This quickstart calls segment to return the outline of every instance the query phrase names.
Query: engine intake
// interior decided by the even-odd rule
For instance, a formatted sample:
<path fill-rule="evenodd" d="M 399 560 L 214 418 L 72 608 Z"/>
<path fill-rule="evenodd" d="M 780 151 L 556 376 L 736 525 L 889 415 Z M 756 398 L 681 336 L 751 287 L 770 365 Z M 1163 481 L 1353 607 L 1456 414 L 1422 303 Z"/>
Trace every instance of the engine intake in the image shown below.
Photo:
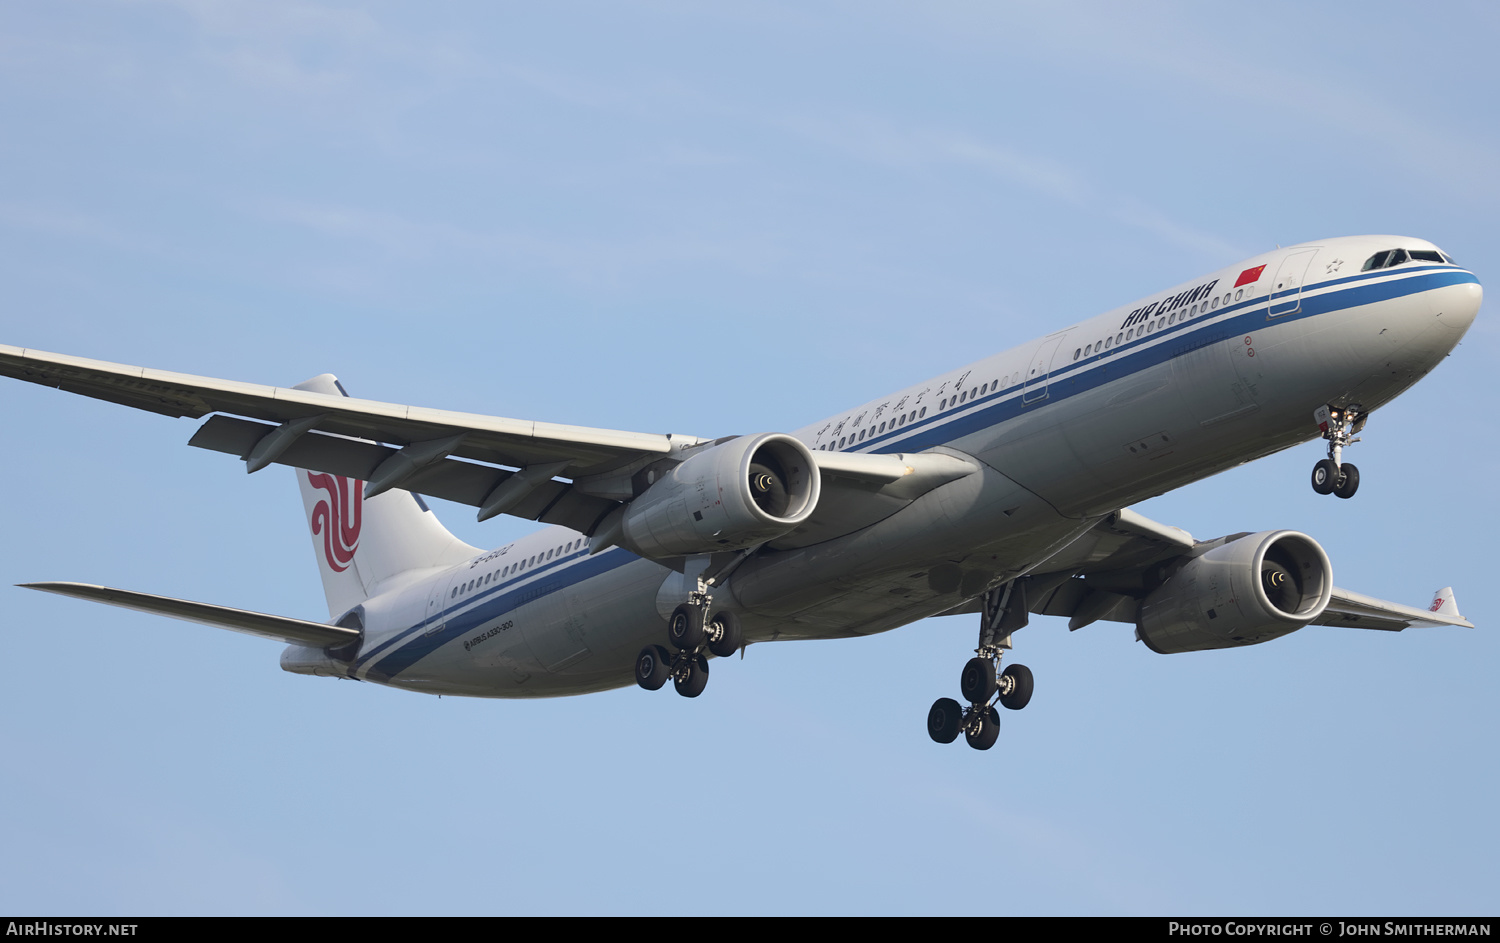
<path fill-rule="evenodd" d="M 1163 654 L 1239 647 L 1263 642 L 1289 634 L 1321 615 L 1330 600 L 1332 589 L 1331 563 L 1320 545 L 1305 534 L 1286 530 L 1268 531 L 1241 537 L 1194 557 L 1173 574 L 1140 604 L 1136 635 L 1152 650 Z"/>
<path fill-rule="evenodd" d="M 788 533 L 811 516 L 820 495 L 821 481 L 815 461 L 804 444 L 789 435 L 770 433 L 739 437 L 693 453 L 624 508 L 621 544 L 640 555 L 652 558 L 742 549 Z"/>

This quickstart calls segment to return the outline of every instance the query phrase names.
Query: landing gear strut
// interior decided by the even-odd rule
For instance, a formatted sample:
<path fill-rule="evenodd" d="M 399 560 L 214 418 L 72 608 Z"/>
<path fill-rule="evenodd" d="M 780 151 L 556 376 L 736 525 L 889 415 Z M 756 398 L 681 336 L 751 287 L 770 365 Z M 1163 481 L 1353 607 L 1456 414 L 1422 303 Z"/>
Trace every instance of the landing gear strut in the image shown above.
<path fill-rule="evenodd" d="M 1345 407 L 1319 407 L 1313 414 L 1328 445 L 1328 457 L 1315 464 L 1311 478 L 1313 490 L 1320 494 L 1334 494 L 1341 498 L 1351 498 L 1357 491 L 1359 484 L 1359 470 L 1354 464 L 1342 462 L 1342 452 L 1345 447 L 1359 441 L 1358 435 L 1365 426 L 1367 416 L 1357 404 Z"/>
<path fill-rule="evenodd" d="M 996 704 L 1012 710 L 1020 710 L 1030 702 L 1033 688 L 1033 675 L 1025 665 L 1013 664 L 1000 671 L 1000 664 L 1004 651 L 1011 648 L 1010 632 L 1027 624 L 1029 617 L 1026 601 L 1026 582 L 1023 578 L 988 591 L 984 595 L 980 634 L 976 655 L 964 667 L 960 681 L 960 692 L 969 705 L 965 708 L 952 698 L 940 698 L 932 705 L 927 718 L 928 733 L 935 742 L 952 743 L 961 731 L 970 747 L 980 750 L 989 750 L 998 738 L 1000 722 Z"/>
<path fill-rule="evenodd" d="M 696 698 L 705 690 L 709 675 L 708 654 L 725 658 L 744 646 L 744 636 L 738 617 L 729 610 L 712 610 L 712 597 L 709 591 L 716 581 L 721 581 L 735 565 L 722 567 L 713 575 L 707 572 L 706 559 L 702 559 L 697 574 L 688 585 L 696 585 L 696 589 L 687 593 L 687 601 L 674 608 L 667 624 L 667 638 L 670 648 L 659 645 L 647 645 L 638 655 L 635 674 L 637 684 L 648 691 L 660 690 L 670 678 L 679 695 Z"/>

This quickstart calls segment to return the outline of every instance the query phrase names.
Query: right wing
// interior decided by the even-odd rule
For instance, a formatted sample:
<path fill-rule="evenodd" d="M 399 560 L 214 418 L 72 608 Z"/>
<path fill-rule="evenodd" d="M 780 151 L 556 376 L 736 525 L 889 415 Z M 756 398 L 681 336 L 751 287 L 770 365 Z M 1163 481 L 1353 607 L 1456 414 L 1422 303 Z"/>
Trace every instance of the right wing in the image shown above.
<path fill-rule="evenodd" d="M 1459 615 L 1451 587 L 1446 587 L 1436 593 L 1432 605 L 1426 610 L 1382 600 L 1334 586 L 1331 602 L 1321 617 L 1313 620 L 1310 624 L 1394 631 L 1415 627 L 1435 627 L 1445 625 L 1474 628 L 1473 624 Z"/>
<path fill-rule="evenodd" d="M 1033 579 L 1038 591 L 1028 599 L 1030 612 L 1069 617 L 1072 630 L 1099 620 L 1135 623 L 1139 604 L 1153 587 L 1163 567 L 1200 546 L 1188 532 L 1158 523 L 1125 507 L 1102 518 L 1097 525 L 1045 563 Z M 1327 609 L 1307 624 L 1393 631 L 1414 627 L 1454 626 L 1471 628 L 1475 627 L 1458 613 L 1451 586 L 1438 591 L 1427 610 L 1393 602 L 1333 586 Z"/>

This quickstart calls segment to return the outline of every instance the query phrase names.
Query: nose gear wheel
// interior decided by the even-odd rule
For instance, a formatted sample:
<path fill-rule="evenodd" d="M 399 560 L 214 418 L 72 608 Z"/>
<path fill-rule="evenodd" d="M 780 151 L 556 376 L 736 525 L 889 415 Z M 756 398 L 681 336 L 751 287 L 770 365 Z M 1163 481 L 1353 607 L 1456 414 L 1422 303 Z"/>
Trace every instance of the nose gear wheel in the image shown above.
<path fill-rule="evenodd" d="M 1357 404 L 1346 407 L 1319 407 L 1313 414 L 1328 445 L 1328 458 L 1316 462 L 1311 475 L 1312 489 L 1319 494 L 1333 494 L 1345 499 L 1353 497 L 1359 486 L 1359 469 L 1352 464 L 1341 461 L 1343 449 L 1359 441 L 1358 435 L 1365 426 L 1368 417 Z"/>

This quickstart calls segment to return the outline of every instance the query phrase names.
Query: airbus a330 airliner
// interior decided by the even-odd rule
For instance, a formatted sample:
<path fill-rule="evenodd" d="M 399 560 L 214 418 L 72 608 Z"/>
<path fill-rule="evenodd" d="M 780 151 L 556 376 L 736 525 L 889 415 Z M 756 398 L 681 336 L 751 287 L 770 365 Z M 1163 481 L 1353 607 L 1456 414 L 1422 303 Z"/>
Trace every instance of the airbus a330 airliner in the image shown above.
<path fill-rule="evenodd" d="M 1102 619 L 1134 624 L 1137 639 L 1161 654 L 1257 645 L 1313 624 L 1387 630 L 1467 623 L 1447 587 L 1422 609 L 1334 587 L 1331 563 L 1317 541 L 1290 529 L 1201 540 L 1130 511 L 1127 505 L 1319 436 L 1329 445 L 1311 475 L 1315 491 L 1352 498 L 1361 478 L 1343 456 L 1371 414 L 1437 366 L 1462 339 L 1482 303 L 1480 282 L 1429 241 L 1365 235 L 1278 248 L 797 430 L 716 438 L 608 431 L 351 399 L 329 374 L 286 389 L 209 379 L 0 345 L 0 374 L 176 417 L 207 418 L 189 444 L 241 457 L 250 472 L 281 463 L 296 471 L 330 612 L 326 624 L 86 584 L 29 582 L 30 587 L 290 642 L 280 658 L 285 671 L 364 680 L 427 693 L 498 697 L 574 695 L 635 684 L 696 697 L 705 690 L 711 661 L 756 642 L 864 636 L 944 613 L 978 613 L 978 643 L 959 680 L 963 701 L 941 697 L 927 717 L 931 738 L 989 749 L 999 730 L 998 706 L 1020 710 L 1032 697 L 1032 672 L 1000 660 L 1031 613 L 1068 617 L 1070 630 Z M 480 520 L 505 513 L 554 526 L 488 553 L 457 540 L 437 521 L 420 494 L 476 506 Z"/>

